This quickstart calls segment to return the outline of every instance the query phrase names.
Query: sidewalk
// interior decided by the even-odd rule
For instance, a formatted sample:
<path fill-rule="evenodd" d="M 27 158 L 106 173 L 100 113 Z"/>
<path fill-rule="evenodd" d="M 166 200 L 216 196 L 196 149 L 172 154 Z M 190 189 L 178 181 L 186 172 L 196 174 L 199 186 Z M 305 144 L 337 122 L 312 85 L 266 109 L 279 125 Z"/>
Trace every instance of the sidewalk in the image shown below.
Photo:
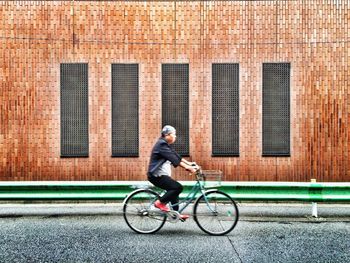
<path fill-rule="evenodd" d="M 318 218 L 312 217 L 312 207 L 311 203 L 238 203 L 240 215 L 240 220 L 247 221 L 298 221 L 307 222 L 342 221 L 350 222 L 350 204 L 340 204 L 318 203 Z M 83 216 L 106 215 L 122 215 L 122 202 L 95 202 L 91 203 L 87 202 L 65 202 L 55 203 L 51 202 L 47 203 L 21 203 L 9 202 L 7 203 L 0 203 L 0 218 L 11 217 L 16 217 L 37 216 L 41 217 L 50 216 Z M 187 213 L 192 214 L 192 206 L 186 209 Z"/>

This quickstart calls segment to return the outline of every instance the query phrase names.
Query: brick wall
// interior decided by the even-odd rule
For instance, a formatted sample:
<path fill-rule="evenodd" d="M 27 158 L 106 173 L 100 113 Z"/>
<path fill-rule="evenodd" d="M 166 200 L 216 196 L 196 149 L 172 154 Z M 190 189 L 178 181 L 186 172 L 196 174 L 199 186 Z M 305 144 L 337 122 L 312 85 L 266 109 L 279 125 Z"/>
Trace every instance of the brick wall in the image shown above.
<path fill-rule="evenodd" d="M 157 138 L 161 127 L 161 63 L 189 63 L 190 78 L 190 157 L 207 169 L 219 169 L 224 171 L 225 180 L 253 180 L 308 181 L 312 178 L 322 181 L 350 181 L 350 111 L 349 107 L 350 95 L 350 50 L 350 5 L 348 1 L 296 1 L 287 1 L 0 1 L 0 49 L 2 55 L 0 59 L 0 180 L 145 180 L 150 150 Z M 89 158 L 60 158 L 60 63 L 82 62 L 89 64 Z M 291 62 L 291 157 L 262 157 L 262 65 L 266 62 Z M 212 63 L 240 63 L 240 157 L 211 157 L 211 69 Z M 138 158 L 111 158 L 111 63 L 139 63 L 139 131 L 140 149 Z M 183 171 L 176 169 L 175 176 L 179 179 L 189 179 Z"/>

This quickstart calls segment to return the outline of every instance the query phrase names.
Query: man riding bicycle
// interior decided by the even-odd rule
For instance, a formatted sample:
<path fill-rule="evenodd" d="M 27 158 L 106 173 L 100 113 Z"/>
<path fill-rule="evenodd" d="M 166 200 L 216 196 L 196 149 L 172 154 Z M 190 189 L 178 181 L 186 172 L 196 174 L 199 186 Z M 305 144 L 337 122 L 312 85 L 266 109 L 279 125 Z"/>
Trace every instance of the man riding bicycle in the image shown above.
<path fill-rule="evenodd" d="M 176 132 L 175 128 L 169 125 L 165 125 L 161 132 L 161 136 L 152 149 L 148 171 L 148 180 L 154 185 L 167 191 L 164 195 L 159 198 L 154 204 L 155 207 L 165 212 L 169 212 L 170 210 L 167 206 L 168 201 L 172 204 L 175 211 L 178 211 L 179 207 L 176 205 L 179 201 L 179 194 L 183 191 L 183 186 L 175 180 L 171 178 L 171 164 L 175 167 L 180 166 L 194 174 L 199 167 L 194 162 L 190 162 L 181 157 L 173 148 L 172 145 L 176 140 Z M 190 217 L 188 215 L 183 214 L 179 216 L 183 221 Z"/>

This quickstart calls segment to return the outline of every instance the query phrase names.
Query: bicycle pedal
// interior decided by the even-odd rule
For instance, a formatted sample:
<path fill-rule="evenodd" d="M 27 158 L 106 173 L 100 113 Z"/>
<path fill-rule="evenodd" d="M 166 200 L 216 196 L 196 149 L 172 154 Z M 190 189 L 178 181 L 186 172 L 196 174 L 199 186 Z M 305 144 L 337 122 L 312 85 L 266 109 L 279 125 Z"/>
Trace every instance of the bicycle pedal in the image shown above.
<path fill-rule="evenodd" d="M 179 218 L 179 220 L 182 222 L 184 222 L 191 216 L 187 215 L 181 215 L 180 213 Z"/>

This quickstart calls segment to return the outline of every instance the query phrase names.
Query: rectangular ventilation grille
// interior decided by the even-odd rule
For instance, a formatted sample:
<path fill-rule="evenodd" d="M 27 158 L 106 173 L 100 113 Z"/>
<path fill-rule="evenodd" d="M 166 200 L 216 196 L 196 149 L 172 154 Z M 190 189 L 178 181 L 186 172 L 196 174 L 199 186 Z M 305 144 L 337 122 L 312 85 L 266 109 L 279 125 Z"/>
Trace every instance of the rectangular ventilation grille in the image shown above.
<path fill-rule="evenodd" d="M 137 157 L 139 154 L 139 69 L 138 64 L 112 64 L 112 156 L 117 157 Z"/>
<path fill-rule="evenodd" d="M 213 156 L 239 156 L 239 64 L 213 64 L 212 67 L 212 152 Z"/>
<path fill-rule="evenodd" d="M 61 157 L 87 157 L 89 154 L 89 146 L 88 125 L 89 121 L 88 110 L 88 64 L 82 63 L 76 63 L 72 64 L 60 64 L 61 106 Z"/>
<path fill-rule="evenodd" d="M 180 154 L 184 156 L 189 156 L 189 64 L 162 64 L 162 125 L 170 125 L 175 127 L 177 131 L 177 139 L 174 145 L 175 150 Z"/>
<path fill-rule="evenodd" d="M 263 66 L 263 156 L 290 156 L 290 63 L 264 63 Z"/>

